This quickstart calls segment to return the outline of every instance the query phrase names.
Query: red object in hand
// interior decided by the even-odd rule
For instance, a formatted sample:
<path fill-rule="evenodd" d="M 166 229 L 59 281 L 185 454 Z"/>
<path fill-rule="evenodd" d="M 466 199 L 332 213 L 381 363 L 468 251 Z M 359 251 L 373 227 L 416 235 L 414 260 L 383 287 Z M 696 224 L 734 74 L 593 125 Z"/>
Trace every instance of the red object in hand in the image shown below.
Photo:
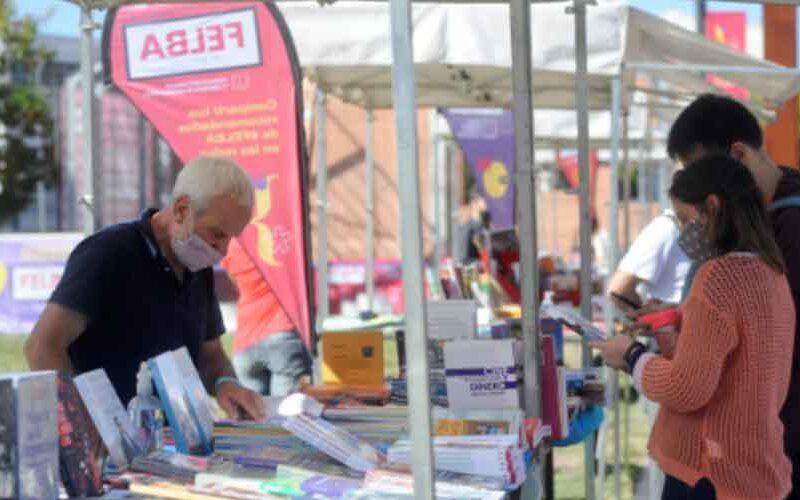
<path fill-rule="evenodd" d="M 678 308 L 674 308 L 656 312 L 638 317 L 636 322 L 642 324 L 647 324 L 653 332 L 669 326 L 679 326 L 681 319 L 681 314 Z"/>

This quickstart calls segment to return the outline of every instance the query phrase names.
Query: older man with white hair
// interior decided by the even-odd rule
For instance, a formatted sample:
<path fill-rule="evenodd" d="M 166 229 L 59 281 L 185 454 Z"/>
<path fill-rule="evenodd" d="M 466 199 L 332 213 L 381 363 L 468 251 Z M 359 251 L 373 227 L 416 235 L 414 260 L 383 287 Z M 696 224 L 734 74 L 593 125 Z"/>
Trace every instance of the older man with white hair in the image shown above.
<path fill-rule="evenodd" d="M 230 241 L 241 233 L 250 220 L 254 199 L 251 180 L 232 159 L 201 157 L 188 163 L 180 172 L 175 182 L 170 206 L 160 210 L 148 209 L 137 220 L 108 227 L 84 239 L 70 255 L 65 271 L 25 346 L 25 353 L 31 370 L 49 369 L 78 374 L 99 368 L 104 368 L 124 404 L 135 395 L 137 372 L 141 362 L 168 350 L 187 347 L 209 392 L 215 395 L 221 407 L 233 418 L 241 414 L 254 418 L 264 416 L 261 396 L 240 385 L 218 338 L 225 332 L 219 306 L 214 292 L 212 267 L 222 259 Z"/>

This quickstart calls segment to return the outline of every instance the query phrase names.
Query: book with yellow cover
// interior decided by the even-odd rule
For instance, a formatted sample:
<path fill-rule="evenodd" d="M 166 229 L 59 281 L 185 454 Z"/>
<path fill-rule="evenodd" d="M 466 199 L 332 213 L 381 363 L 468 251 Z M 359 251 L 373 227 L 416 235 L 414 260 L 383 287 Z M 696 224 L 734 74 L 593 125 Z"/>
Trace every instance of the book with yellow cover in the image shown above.
<path fill-rule="evenodd" d="M 383 346 L 383 334 L 379 331 L 371 332 L 327 332 L 322 335 L 322 378 L 323 384 L 334 384 L 378 386 L 384 383 Z"/>

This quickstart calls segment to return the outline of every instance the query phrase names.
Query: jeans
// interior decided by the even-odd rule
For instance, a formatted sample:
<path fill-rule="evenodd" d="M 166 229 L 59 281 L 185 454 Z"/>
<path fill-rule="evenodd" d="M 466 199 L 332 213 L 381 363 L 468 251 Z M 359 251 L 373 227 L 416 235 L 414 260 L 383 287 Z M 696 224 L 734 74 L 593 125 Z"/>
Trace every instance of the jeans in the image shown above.
<path fill-rule="evenodd" d="M 666 474 L 662 496 L 662 500 L 716 500 L 716 495 L 714 485 L 707 479 L 701 479 L 694 487 L 690 486 L 676 478 Z"/>
<path fill-rule="evenodd" d="M 300 378 L 305 375 L 311 375 L 311 359 L 302 341 L 295 331 L 274 333 L 252 346 L 239 353 L 234 354 L 233 363 L 237 376 L 244 386 L 263 395 L 283 396 L 293 393 L 298 389 Z"/>

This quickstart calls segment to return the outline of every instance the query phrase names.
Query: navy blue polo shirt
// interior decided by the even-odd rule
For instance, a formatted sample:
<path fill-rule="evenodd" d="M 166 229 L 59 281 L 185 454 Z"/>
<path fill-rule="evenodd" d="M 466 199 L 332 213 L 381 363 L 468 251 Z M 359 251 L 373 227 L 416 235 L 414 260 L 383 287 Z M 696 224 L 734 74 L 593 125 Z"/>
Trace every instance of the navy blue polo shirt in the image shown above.
<path fill-rule="evenodd" d="M 208 268 L 195 273 L 186 272 L 184 280 L 180 281 L 159 249 L 153 234 L 150 218 L 157 210 L 151 209 L 144 212 L 139 220 L 110 226 L 83 240 L 71 253 L 62 278 L 49 300 L 84 314 L 89 320 L 87 328 L 69 348 L 69 355 L 77 374 L 100 368 L 104 368 L 124 405 L 135 395 L 137 373 L 141 362 L 166 351 L 186 346 L 195 362 L 203 342 L 219 337 L 224 331 L 219 304 L 214 292 L 212 268 Z"/>

